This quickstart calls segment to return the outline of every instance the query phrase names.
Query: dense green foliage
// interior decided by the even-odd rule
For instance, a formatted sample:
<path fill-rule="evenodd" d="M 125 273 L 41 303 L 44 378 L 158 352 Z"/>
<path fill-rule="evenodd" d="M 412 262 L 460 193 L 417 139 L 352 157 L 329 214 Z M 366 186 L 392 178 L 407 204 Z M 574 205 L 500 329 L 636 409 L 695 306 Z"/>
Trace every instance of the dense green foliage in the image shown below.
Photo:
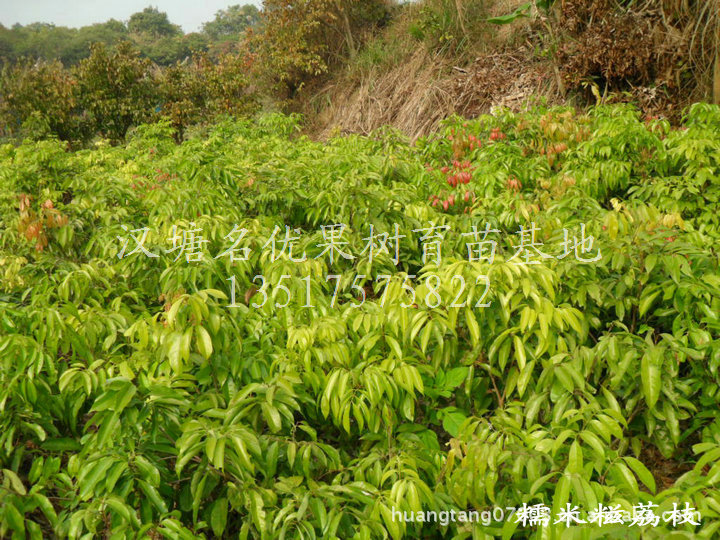
<path fill-rule="evenodd" d="M 122 22 L 115 20 L 111 20 L 106 22 L 84 27 L 79 29 L 60 27 L 46 23 L 36 23 L 25 25 L 16 25 L 9 29 L 0 24 L 0 60 L 12 62 L 25 58 L 52 60 L 58 60 L 65 65 L 70 65 L 78 62 L 89 55 L 92 43 L 103 43 L 109 46 L 127 39 L 129 35 L 126 25 Z"/>
<path fill-rule="evenodd" d="M 687 501 L 702 513 L 701 526 L 681 525 L 676 530 L 712 539 L 720 526 L 720 373 L 720 273 L 718 262 L 720 171 L 720 108 L 698 104 L 678 131 L 663 121 L 643 122 L 630 107 L 598 107 L 582 117 L 563 109 L 449 120 L 445 131 L 410 145 L 392 130 L 318 143 L 296 135 L 296 117 L 264 116 L 255 121 L 227 121 L 176 146 L 168 122 L 134 129 L 126 145 L 70 152 L 53 140 L 0 146 L 0 537 L 79 537 L 405 538 L 550 537 L 565 525 L 523 529 L 516 522 L 423 524 L 393 521 L 391 511 L 490 509 L 543 503 L 556 510 L 570 502 L 582 509 L 655 502 L 657 515 Z M 468 262 L 465 232 L 488 223 L 500 232 L 494 262 Z M 559 256 L 564 228 L 577 237 L 582 223 L 603 257 L 593 264 Z M 538 264 L 514 264 L 519 228 L 534 223 L 549 258 Z M 295 263 L 262 249 L 275 228 L 301 229 L 294 256 L 306 251 L 308 261 Z M 171 227 L 202 229 L 204 258 L 196 263 L 171 250 Z M 403 233 L 398 266 L 386 254 L 362 255 L 371 224 L 377 232 Z M 341 223 L 351 260 L 321 256 L 321 226 Z M 418 228 L 447 224 L 440 265 L 424 260 Z M 666 537 L 673 528 L 661 521 L 658 527 L 605 525 L 606 537 Z M 240 245 L 252 249 L 246 262 L 216 256 L 230 248 L 234 224 L 249 231 Z M 119 252 L 132 230 L 146 227 L 150 257 Z M 489 276 L 488 307 L 474 307 L 484 288 L 476 276 Z M 589 538 L 594 526 L 582 525 L 572 538 Z M 459 284 L 460 275 L 468 286 L 453 307 Z M 229 308 L 231 283 L 235 283 L 236 305 Z M 387 288 L 379 275 L 393 276 Z"/>

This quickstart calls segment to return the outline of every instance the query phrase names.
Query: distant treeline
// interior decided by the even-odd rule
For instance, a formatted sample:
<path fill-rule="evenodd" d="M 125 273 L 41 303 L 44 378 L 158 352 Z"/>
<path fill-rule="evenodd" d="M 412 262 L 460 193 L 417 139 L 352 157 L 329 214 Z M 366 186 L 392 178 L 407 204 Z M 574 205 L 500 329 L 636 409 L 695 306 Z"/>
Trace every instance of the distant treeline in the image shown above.
<path fill-rule="evenodd" d="M 247 115 L 265 104 L 282 108 L 300 95 L 301 90 L 354 57 L 369 37 L 388 21 L 395 0 L 369 0 L 346 2 L 323 0 L 264 0 L 262 11 L 251 5 L 233 6 L 217 13 L 215 19 L 203 25 L 201 33 L 185 34 L 154 7 L 132 15 L 127 23 L 112 21 L 75 30 L 44 25 L 17 26 L 11 29 L 0 29 L 0 55 L 6 59 L 0 66 L 0 139 L 17 140 L 28 137 L 57 137 L 79 146 L 101 137 L 119 143 L 133 126 L 162 119 L 170 120 L 180 140 L 188 126 L 212 120 L 219 115 Z"/>
<path fill-rule="evenodd" d="M 181 27 L 170 22 L 166 13 L 150 7 L 132 15 L 127 22 L 112 20 L 75 29 L 40 22 L 27 25 L 14 24 L 10 29 L 0 24 L 0 61 L 15 62 L 24 57 L 45 60 L 59 60 L 64 66 L 72 66 L 90 56 L 90 48 L 93 43 L 102 43 L 111 48 L 125 41 L 129 41 L 137 47 L 143 56 L 162 66 L 171 65 L 188 57 L 194 52 L 207 52 L 214 56 L 235 50 L 241 36 L 248 28 L 258 24 L 260 17 L 259 9 L 253 5 L 234 5 L 216 13 L 214 20 L 204 23 L 200 32 L 184 34 Z"/>

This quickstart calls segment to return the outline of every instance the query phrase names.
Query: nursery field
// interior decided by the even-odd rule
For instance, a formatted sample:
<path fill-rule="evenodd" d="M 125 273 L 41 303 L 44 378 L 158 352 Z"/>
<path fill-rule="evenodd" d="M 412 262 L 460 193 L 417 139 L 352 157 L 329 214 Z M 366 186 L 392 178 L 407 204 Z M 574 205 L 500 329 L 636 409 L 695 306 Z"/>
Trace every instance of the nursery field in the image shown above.
<path fill-rule="evenodd" d="M 216 123 L 177 145 L 169 123 L 141 125 L 118 147 L 102 141 L 77 152 L 54 140 L 0 146 L 0 538 L 242 538 L 261 539 L 490 538 L 717 538 L 720 528 L 720 107 L 696 104 L 678 129 L 625 105 L 597 106 L 582 114 L 564 107 L 446 120 L 440 131 L 411 143 L 391 128 L 316 142 L 300 134 L 301 117 L 275 114 Z"/>

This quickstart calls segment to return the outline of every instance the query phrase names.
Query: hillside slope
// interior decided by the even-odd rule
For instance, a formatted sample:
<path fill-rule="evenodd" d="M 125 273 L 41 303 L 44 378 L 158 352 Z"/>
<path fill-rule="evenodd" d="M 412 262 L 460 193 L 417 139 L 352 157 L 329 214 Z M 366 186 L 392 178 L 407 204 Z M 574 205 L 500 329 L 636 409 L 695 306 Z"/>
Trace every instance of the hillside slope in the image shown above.
<path fill-rule="evenodd" d="M 441 120 L 453 114 L 472 116 L 488 112 L 494 106 L 505 106 L 517 111 L 532 103 L 588 105 L 602 102 L 634 102 L 645 115 L 665 117 L 677 124 L 686 106 L 697 101 L 720 101 L 720 64 L 717 14 L 702 4 L 650 0 L 623 8 L 605 1 L 562 0 L 546 11 L 517 0 L 489 1 L 470 13 L 470 3 L 428 0 L 403 7 L 393 21 L 321 88 L 311 86 L 306 95 L 304 109 L 315 122 L 315 131 L 326 137 L 337 132 L 368 133 L 386 124 L 396 127 L 414 139 L 433 130 Z"/>

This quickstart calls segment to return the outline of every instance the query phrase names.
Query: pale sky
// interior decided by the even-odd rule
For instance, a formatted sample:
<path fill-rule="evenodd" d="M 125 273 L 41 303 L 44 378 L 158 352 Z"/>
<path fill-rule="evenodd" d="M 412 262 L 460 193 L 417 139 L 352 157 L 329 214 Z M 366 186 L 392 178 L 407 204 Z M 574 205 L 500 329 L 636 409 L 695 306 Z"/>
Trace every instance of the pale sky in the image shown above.
<path fill-rule="evenodd" d="M 109 20 L 113 18 L 122 21 L 127 21 L 133 13 L 141 11 L 148 6 L 155 7 L 162 12 L 166 12 L 170 21 L 181 26 L 185 32 L 198 31 L 203 23 L 213 19 L 216 12 L 235 4 L 254 4 L 260 6 L 262 0 L 104 0 L 0 0 L 0 23 L 9 28 L 15 23 L 26 24 L 37 22 L 53 23 L 58 26 L 79 27 Z"/>

